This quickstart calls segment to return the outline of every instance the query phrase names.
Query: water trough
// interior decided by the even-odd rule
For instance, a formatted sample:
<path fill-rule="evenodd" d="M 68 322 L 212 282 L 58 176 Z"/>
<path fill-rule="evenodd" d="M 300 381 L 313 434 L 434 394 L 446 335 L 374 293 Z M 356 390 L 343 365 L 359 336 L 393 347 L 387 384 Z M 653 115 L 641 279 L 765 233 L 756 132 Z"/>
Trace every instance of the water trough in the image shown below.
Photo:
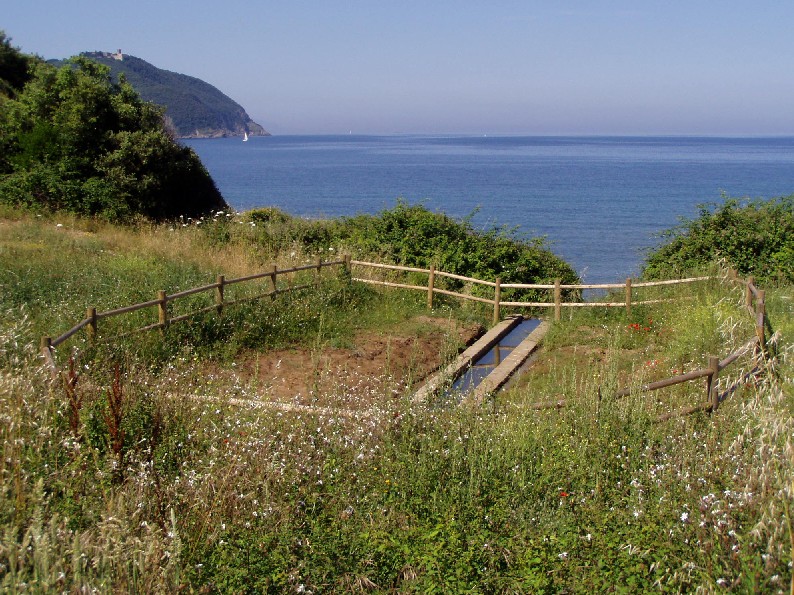
<path fill-rule="evenodd" d="M 501 388 L 526 361 L 537 346 L 548 329 L 548 323 L 532 318 L 526 319 L 519 315 L 506 319 L 495 326 L 457 357 L 454 361 L 428 381 L 414 396 L 414 402 L 424 401 L 443 390 L 446 400 L 481 402 L 485 396 Z"/>

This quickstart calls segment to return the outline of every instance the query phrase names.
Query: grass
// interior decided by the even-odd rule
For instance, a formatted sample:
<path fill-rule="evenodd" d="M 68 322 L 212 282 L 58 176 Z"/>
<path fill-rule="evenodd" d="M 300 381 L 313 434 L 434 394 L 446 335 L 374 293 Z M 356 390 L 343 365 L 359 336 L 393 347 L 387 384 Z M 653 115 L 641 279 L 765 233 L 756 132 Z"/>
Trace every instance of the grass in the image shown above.
<path fill-rule="evenodd" d="M 180 248 L 129 249 L 172 233 L 164 229 L 86 231 L 89 222 L 43 223 L 25 219 L 1 225 L 3 292 L 0 350 L 1 484 L 0 586 L 9 592 L 79 591 L 202 592 L 599 592 L 686 591 L 785 592 L 790 589 L 794 461 L 791 374 L 791 288 L 769 289 L 767 303 L 772 325 L 782 332 L 774 374 L 766 374 L 725 401 L 718 412 L 655 423 L 657 415 L 704 399 L 702 382 L 615 400 L 616 389 L 702 366 L 708 354 L 723 356 L 753 335 L 752 321 L 741 310 L 741 293 L 718 283 L 701 285 L 695 292 L 665 289 L 677 302 L 614 311 L 571 311 L 549 332 L 543 354 L 527 377 L 488 408 L 430 409 L 410 402 L 410 394 L 363 394 L 349 387 L 337 399 L 345 408 L 278 410 L 259 408 L 256 384 L 199 380 L 208 360 L 231 362 L 241 348 L 347 340 L 342 329 L 411 319 L 423 305 L 406 294 L 353 289 L 337 281 L 278 305 L 263 319 L 254 308 L 230 315 L 230 328 L 212 328 L 210 321 L 173 328 L 175 338 L 120 339 L 111 351 L 85 355 L 89 367 L 75 370 L 74 390 L 63 380 L 50 382 L 36 359 L 37 338 L 43 329 L 68 328 L 84 311 L 86 303 L 72 293 L 85 287 L 99 308 L 138 299 L 124 288 L 169 289 L 202 284 L 238 259 L 213 250 L 200 226 L 175 230 Z M 565 397 L 569 407 L 535 412 L 528 403 Z M 725 383 L 749 363 L 745 360 L 723 374 Z M 41 244 L 57 246 L 59 267 L 50 251 L 32 247 Z M 450 309 L 449 316 L 474 316 L 476 311 Z"/>

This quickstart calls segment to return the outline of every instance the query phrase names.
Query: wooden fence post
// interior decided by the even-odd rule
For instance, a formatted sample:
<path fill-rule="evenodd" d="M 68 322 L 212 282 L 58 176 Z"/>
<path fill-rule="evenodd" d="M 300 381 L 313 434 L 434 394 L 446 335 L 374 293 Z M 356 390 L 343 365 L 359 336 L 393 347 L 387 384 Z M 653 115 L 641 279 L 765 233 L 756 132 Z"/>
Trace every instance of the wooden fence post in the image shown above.
<path fill-rule="evenodd" d="M 54 360 L 52 341 L 50 337 L 41 337 L 41 355 L 44 359 L 50 371 L 52 377 L 55 378 L 58 374 L 57 366 Z"/>
<path fill-rule="evenodd" d="M 317 260 L 316 267 L 317 265 L 316 271 L 315 282 L 318 286 L 319 285 L 321 277 L 322 262 L 322 257 L 318 257 Z"/>
<path fill-rule="evenodd" d="M 758 290 L 758 295 L 755 306 L 756 320 L 756 335 L 758 339 L 761 352 L 765 355 L 766 353 L 765 326 L 765 319 L 766 315 L 765 310 L 765 290 Z"/>
<path fill-rule="evenodd" d="M 553 296 L 554 300 L 554 321 L 561 321 L 561 278 L 556 278 L 554 285 L 554 292 Z"/>
<path fill-rule="evenodd" d="M 95 307 L 88 307 L 87 310 L 86 317 L 89 321 L 89 322 L 86 328 L 89 343 L 93 345 L 95 343 L 97 335 L 97 315 Z"/>
<path fill-rule="evenodd" d="M 746 281 L 745 302 L 746 307 L 752 308 L 753 294 L 751 287 L 754 283 L 754 276 L 749 276 Z"/>
<path fill-rule="evenodd" d="M 216 281 L 216 287 L 215 300 L 217 312 L 218 316 L 222 316 L 224 299 L 224 295 L 225 275 L 218 275 Z"/>
<path fill-rule="evenodd" d="M 719 358 L 713 356 L 709 356 L 708 361 L 708 368 L 710 373 L 707 377 L 706 387 L 707 391 L 707 398 L 711 405 L 711 411 L 714 412 L 719 408 L 719 392 L 717 389 L 717 378 L 719 371 Z"/>
<path fill-rule="evenodd" d="M 165 290 L 158 290 L 158 321 L 162 330 L 164 330 L 168 324 L 168 317 L 167 296 Z"/>
<path fill-rule="evenodd" d="M 347 253 L 343 255 L 343 259 L 344 263 L 343 266 L 345 270 L 345 273 L 349 275 L 350 274 L 352 273 L 351 268 L 351 254 Z"/>
<path fill-rule="evenodd" d="M 272 287 L 271 300 L 275 300 L 277 291 L 277 264 L 271 265 L 270 275 L 271 283 Z"/>
<path fill-rule="evenodd" d="M 498 276 L 495 281 L 494 307 L 493 316 L 493 325 L 495 325 L 499 322 L 501 317 L 500 312 L 501 290 L 501 280 Z"/>
<path fill-rule="evenodd" d="M 430 264 L 428 283 L 427 306 L 428 310 L 432 310 L 433 306 L 433 297 L 435 274 L 435 264 Z"/>
<path fill-rule="evenodd" d="M 632 301 L 632 282 L 631 278 L 626 278 L 625 295 L 625 299 L 626 315 L 629 316 L 631 315 Z"/>

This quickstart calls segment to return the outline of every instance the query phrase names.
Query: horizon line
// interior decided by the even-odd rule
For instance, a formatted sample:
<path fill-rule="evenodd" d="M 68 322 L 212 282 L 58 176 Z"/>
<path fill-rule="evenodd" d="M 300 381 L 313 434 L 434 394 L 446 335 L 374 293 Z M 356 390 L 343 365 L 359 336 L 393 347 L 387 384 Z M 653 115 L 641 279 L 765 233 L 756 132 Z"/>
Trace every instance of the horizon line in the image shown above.
<path fill-rule="evenodd" d="M 492 133 L 452 132 L 363 132 L 359 133 L 349 132 L 299 132 L 273 133 L 268 130 L 269 135 L 251 135 L 257 137 L 322 136 L 365 137 L 395 137 L 404 136 L 484 138 L 615 138 L 714 138 L 733 139 L 788 138 L 794 138 L 794 132 L 780 133 Z"/>

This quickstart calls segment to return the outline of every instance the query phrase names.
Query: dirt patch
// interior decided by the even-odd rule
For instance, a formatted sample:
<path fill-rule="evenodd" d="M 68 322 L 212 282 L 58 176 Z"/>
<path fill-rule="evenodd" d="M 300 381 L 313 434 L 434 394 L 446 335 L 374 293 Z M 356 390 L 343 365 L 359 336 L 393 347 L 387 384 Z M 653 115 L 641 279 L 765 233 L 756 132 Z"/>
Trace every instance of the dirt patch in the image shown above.
<path fill-rule="evenodd" d="M 384 400 L 398 397 L 408 388 L 417 388 L 425 379 L 453 356 L 475 341 L 485 331 L 480 324 L 464 324 L 451 319 L 419 316 L 392 329 L 367 330 L 356 334 L 348 347 L 335 347 L 328 345 L 313 349 L 303 347 L 270 351 L 265 353 L 251 352 L 238 359 L 232 368 L 207 370 L 210 375 L 224 377 L 235 376 L 237 381 L 248 386 L 255 385 L 258 398 L 304 405 L 343 407 L 351 409 L 376 406 Z"/>

